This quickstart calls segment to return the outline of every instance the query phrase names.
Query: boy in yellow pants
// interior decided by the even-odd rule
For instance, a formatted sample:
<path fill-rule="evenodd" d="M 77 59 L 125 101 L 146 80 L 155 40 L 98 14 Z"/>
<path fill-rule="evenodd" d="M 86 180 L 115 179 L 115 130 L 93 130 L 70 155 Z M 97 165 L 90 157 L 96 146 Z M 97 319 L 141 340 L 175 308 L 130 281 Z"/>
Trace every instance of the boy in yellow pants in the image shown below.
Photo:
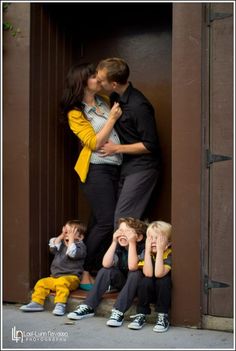
<path fill-rule="evenodd" d="M 55 291 L 56 293 L 54 303 L 55 301 L 55 307 L 52 313 L 59 316 L 64 315 L 67 301 L 70 291 L 76 290 L 78 288 L 83 272 L 83 266 L 86 255 L 86 247 L 83 241 L 86 229 L 85 225 L 78 220 L 70 220 L 63 226 L 61 234 L 57 237 L 51 238 L 49 242 L 50 252 L 55 255 L 50 268 L 51 272 L 51 276 L 39 280 L 35 285 L 30 304 L 21 306 L 20 309 L 25 312 L 29 312 L 44 311 L 44 301 L 51 291 Z"/>

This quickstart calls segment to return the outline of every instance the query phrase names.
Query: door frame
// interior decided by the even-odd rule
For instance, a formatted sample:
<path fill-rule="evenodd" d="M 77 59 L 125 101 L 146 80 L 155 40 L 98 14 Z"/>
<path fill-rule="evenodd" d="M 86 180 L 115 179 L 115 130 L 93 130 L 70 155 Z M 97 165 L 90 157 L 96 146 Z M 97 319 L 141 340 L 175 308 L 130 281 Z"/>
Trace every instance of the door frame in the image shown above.
<path fill-rule="evenodd" d="M 202 204 L 202 277 L 203 284 L 202 299 L 202 323 L 204 328 L 215 329 L 219 329 L 219 324 L 223 330 L 233 331 L 233 319 L 230 317 L 225 317 L 216 313 L 212 312 L 219 301 L 220 297 L 221 289 L 228 288 L 224 281 L 215 277 L 221 273 L 214 264 L 212 256 L 217 254 L 215 252 L 219 246 L 219 242 L 212 242 L 211 228 L 213 215 L 217 219 L 217 213 L 210 211 L 212 191 L 211 181 L 212 173 L 217 171 L 218 167 L 226 166 L 218 162 L 216 163 L 208 164 L 208 151 L 213 154 L 217 153 L 215 139 L 211 140 L 212 138 L 211 123 L 214 123 L 214 113 L 212 103 L 217 104 L 217 100 L 211 101 L 214 97 L 212 92 L 216 87 L 211 85 L 212 80 L 211 67 L 216 59 L 219 66 L 220 58 L 220 51 L 213 54 L 212 49 L 214 48 L 218 50 L 222 48 L 219 43 L 219 40 L 216 40 L 217 30 L 223 35 L 223 27 L 218 27 L 222 25 L 227 29 L 225 21 L 229 21 L 229 17 L 233 18 L 234 10 L 234 3 L 223 4 L 221 3 L 204 4 L 204 14 L 205 22 L 203 25 L 203 78 L 204 83 L 203 88 L 203 127 L 203 137 L 202 150 L 204 157 L 204 161 L 202 175 L 202 191 L 203 195 Z M 228 108 L 227 114 L 233 106 L 230 103 L 230 96 L 226 93 L 222 87 L 221 96 L 227 100 Z M 216 299 L 215 304 L 211 305 L 212 301 L 218 294 L 218 302 Z M 231 198 L 225 205 L 229 209 Z M 230 254 L 232 253 L 224 251 L 224 256 Z M 226 260 L 224 269 L 227 269 L 226 265 L 229 263 Z M 219 80 L 216 84 L 219 90 Z M 225 40 L 228 40 L 228 38 L 225 33 Z M 220 68 L 223 72 L 224 67 L 220 66 Z M 227 235 L 233 235 L 233 231 Z M 232 277 L 232 287 L 233 285 L 233 275 Z M 214 79 L 213 84 L 217 80 Z M 229 65 L 226 69 L 229 70 Z M 214 47 L 212 48 L 214 42 Z"/>
<path fill-rule="evenodd" d="M 201 214 L 202 206 L 201 201 L 202 197 L 201 190 L 201 173 L 203 160 L 201 147 L 202 143 L 202 49 L 202 5 L 195 3 L 188 4 L 180 3 L 173 3 L 172 52 L 172 202 L 173 248 L 173 283 L 172 318 L 175 325 L 185 325 L 201 327 L 201 293 L 202 289 L 201 268 Z"/>

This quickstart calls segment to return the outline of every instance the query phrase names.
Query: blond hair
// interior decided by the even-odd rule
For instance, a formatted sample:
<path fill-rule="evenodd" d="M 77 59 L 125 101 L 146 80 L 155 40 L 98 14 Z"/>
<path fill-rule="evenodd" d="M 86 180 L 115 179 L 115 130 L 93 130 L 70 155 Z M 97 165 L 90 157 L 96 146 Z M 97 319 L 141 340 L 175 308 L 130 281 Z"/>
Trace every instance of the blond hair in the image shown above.
<path fill-rule="evenodd" d="M 147 230 L 147 234 L 148 234 L 150 230 L 155 230 L 153 231 L 159 230 L 164 234 L 165 234 L 169 242 L 171 241 L 171 239 L 172 225 L 166 222 L 162 221 L 154 221 L 149 224 Z"/>

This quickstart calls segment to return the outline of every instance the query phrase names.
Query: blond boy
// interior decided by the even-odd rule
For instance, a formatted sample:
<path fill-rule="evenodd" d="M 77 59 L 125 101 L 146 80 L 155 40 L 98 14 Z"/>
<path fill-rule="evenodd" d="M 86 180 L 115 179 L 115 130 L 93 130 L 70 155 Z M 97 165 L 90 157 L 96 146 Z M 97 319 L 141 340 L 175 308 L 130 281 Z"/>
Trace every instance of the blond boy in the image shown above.
<path fill-rule="evenodd" d="M 150 303 L 155 303 L 157 313 L 157 322 L 153 329 L 156 332 L 164 332 L 168 330 L 169 326 L 168 312 L 170 307 L 171 299 L 171 232 L 172 228 L 170 224 L 162 221 L 156 221 L 149 224 L 147 231 L 147 236 L 145 246 L 145 252 L 144 261 L 139 264 L 143 269 L 144 277 L 140 283 L 138 289 L 138 297 L 137 314 L 130 317 L 135 319 L 127 326 L 131 329 L 137 330 L 142 328 L 145 323 L 146 315 L 151 313 Z"/>

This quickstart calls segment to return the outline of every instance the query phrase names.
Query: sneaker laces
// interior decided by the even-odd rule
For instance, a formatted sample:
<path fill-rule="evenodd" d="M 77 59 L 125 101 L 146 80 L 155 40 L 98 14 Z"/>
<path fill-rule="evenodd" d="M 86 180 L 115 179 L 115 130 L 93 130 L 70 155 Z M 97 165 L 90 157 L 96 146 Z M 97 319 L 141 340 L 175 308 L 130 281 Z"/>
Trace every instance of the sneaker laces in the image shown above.
<path fill-rule="evenodd" d="M 110 319 L 117 319 L 122 316 L 123 316 L 123 313 L 118 310 L 114 309 L 113 308 L 112 313 Z"/>
<path fill-rule="evenodd" d="M 159 313 L 158 315 L 157 324 L 160 325 L 164 325 L 165 323 L 165 314 L 163 313 Z"/>
<path fill-rule="evenodd" d="M 141 322 L 139 321 L 145 318 L 145 315 L 143 314 L 138 314 L 130 316 L 131 319 L 134 319 L 133 323 L 134 322 L 136 321 L 137 323 Z"/>
<path fill-rule="evenodd" d="M 78 311 L 85 312 L 89 310 L 89 308 L 86 304 L 82 304 L 78 306 L 77 305 L 76 311 Z"/>

